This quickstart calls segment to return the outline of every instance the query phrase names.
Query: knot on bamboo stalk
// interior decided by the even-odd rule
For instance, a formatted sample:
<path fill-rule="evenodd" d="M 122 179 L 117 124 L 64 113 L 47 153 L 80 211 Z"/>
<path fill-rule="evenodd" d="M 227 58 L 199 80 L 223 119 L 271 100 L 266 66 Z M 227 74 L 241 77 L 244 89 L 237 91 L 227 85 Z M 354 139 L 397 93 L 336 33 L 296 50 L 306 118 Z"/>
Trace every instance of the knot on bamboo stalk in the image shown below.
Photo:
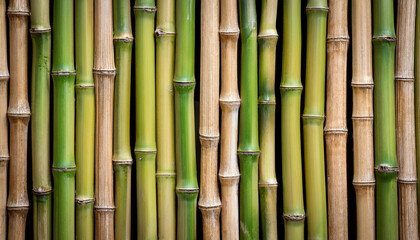
<path fill-rule="evenodd" d="M 381 164 L 377 166 L 376 165 L 375 170 L 379 173 L 395 173 L 399 171 L 398 168 L 399 167 L 395 167 L 384 164 Z"/>
<path fill-rule="evenodd" d="M 302 221 L 306 218 L 306 215 L 304 214 L 283 214 L 283 216 L 284 220 L 289 221 L 297 222 Z"/>

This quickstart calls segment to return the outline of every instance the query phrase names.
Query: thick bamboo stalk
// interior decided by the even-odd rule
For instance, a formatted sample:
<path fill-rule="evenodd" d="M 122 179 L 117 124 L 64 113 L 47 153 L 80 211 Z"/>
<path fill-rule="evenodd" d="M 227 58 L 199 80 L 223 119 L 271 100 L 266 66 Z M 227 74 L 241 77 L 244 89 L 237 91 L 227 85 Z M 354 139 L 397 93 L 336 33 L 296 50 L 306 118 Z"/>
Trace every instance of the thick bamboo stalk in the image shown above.
<path fill-rule="evenodd" d="M 95 118 L 95 104 L 94 85 L 92 69 L 93 65 L 93 0 L 76 0 L 75 5 L 76 25 L 75 29 L 76 37 L 76 83 L 75 87 L 76 97 L 76 137 L 75 141 L 76 147 L 75 151 L 76 165 L 76 194 L 75 198 L 76 206 L 76 239 L 93 239 L 94 235 L 94 215 L 93 211 L 94 199 L 94 140 Z"/>
<path fill-rule="evenodd" d="M 357 239 L 375 240 L 375 195 L 374 191 L 375 187 L 374 168 L 373 137 L 373 89 L 372 62 L 371 1 L 359 0 L 352 0 L 352 26 L 353 30 L 352 35 L 352 57 L 353 75 L 352 79 L 353 99 L 352 120 L 353 124 L 354 170 L 353 183 L 356 193 L 357 221 Z"/>
<path fill-rule="evenodd" d="M 257 17 L 255 0 L 241 0 L 239 3 L 239 9 L 241 36 L 241 99 L 241 103 L 239 129 L 239 143 L 238 147 L 239 165 L 241 174 L 240 189 L 240 239 L 257 239 L 259 236 L 259 220 L 258 187 L 258 160 L 260 155 L 258 131 L 258 73 L 257 40 Z"/>
<path fill-rule="evenodd" d="M 115 177 L 115 204 L 116 208 L 115 215 L 115 239 L 121 240 L 126 239 L 131 239 L 131 178 L 132 160 L 130 140 L 130 110 L 131 76 L 131 65 L 133 38 L 131 25 L 130 0 L 113 0 L 114 22 L 114 47 L 115 53 L 116 71 L 114 95 L 114 109 L 113 152 L 113 161 Z"/>
<path fill-rule="evenodd" d="M 396 124 L 397 158 L 399 167 L 398 178 L 399 214 L 399 239 L 418 239 L 417 194 L 416 152 L 415 139 L 415 118 L 414 95 L 414 54 L 413 50 L 414 46 L 415 30 L 416 0 L 398 0 L 398 7 L 397 33 L 396 52 L 396 70 L 395 74 L 396 102 Z"/>
<path fill-rule="evenodd" d="M 114 79 L 116 71 L 114 61 L 113 36 L 112 13 L 112 0 L 95 0 L 94 4 L 95 8 L 94 27 L 95 31 L 94 44 L 94 63 L 93 72 L 95 88 L 96 111 L 95 148 L 95 203 L 94 207 L 95 217 L 95 238 L 103 240 L 107 239 L 111 240 L 114 239 L 114 214 L 115 208 L 114 203 L 112 153 L 113 113 Z"/>
<path fill-rule="evenodd" d="M 156 41 L 156 123 L 157 145 L 157 169 L 156 173 L 157 189 L 157 207 L 158 235 L 159 239 L 176 240 L 176 205 L 175 180 L 176 176 L 175 169 L 175 149 L 174 110 L 174 91 L 173 87 L 174 65 L 175 41 L 175 0 L 157 0 Z"/>
<path fill-rule="evenodd" d="M 347 93 L 347 57 L 349 41 L 347 22 L 348 2 L 339 0 L 329 0 L 328 26 L 327 41 L 327 81 L 326 112 L 326 122 L 324 130 L 326 149 L 327 175 L 328 199 L 328 229 L 329 239 L 345 240 L 348 239 L 348 221 L 347 198 L 347 129 L 347 118 L 346 113 L 347 105 L 346 101 Z"/>
<path fill-rule="evenodd" d="M 220 28 L 219 32 L 221 43 L 221 91 L 219 100 L 221 109 L 221 129 L 220 152 L 220 163 L 219 178 L 221 186 L 221 200 L 222 204 L 221 217 L 222 239 L 226 239 L 239 240 L 239 217 L 238 194 L 238 187 L 240 176 L 237 158 L 238 118 L 240 103 L 237 78 L 237 50 L 239 34 L 238 17 L 237 4 L 236 0 L 226 0 L 221 2 L 220 11 L 221 11 Z"/>
<path fill-rule="evenodd" d="M 307 205 L 308 239 L 327 239 L 327 216 L 324 157 L 323 124 L 324 122 L 325 84 L 326 31 L 328 6 L 326 0 L 309 0 L 306 9 L 308 22 L 307 23 L 307 45 L 306 64 L 305 103 L 303 115 L 304 148 L 305 168 L 306 193 Z"/>
<path fill-rule="evenodd" d="M 219 62 L 220 49 L 219 42 L 219 0 L 211 1 L 202 1 L 201 6 L 201 28 L 200 81 L 200 112 L 199 135 L 201 146 L 201 154 L 200 197 L 198 205 L 203 217 L 203 239 L 207 240 L 220 239 L 220 224 L 219 219 L 221 207 L 217 177 L 219 133 Z"/>
<path fill-rule="evenodd" d="M 393 0 L 373 0 L 373 49 L 375 85 L 374 92 L 374 114 L 375 120 L 374 125 L 375 161 L 376 181 L 377 179 L 376 192 L 376 231 L 378 239 L 398 239 L 398 208 L 397 185 L 397 177 L 398 167 L 396 155 L 395 120 L 394 62 L 395 56 L 395 41 Z"/>
<path fill-rule="evenodd" d="M 194 109 L 194 90 L 195 86 L 194 65 L 195 41 L 195 0 L 176 0 L 176 41 L 174 82 L 175 98 L 175 127 L 176 133 L 175 137 L 176 149 L 176 164 L 177 174 L 176 189 L 178 206 L 177 209 L 177 239 L 196 239 L 196 208 L 199 189 L 197 180 L 196 167 L 195 132 Z"/>
<path fill-rule="evenodd" d="M 10 66 L 10 89 L 8 115 L 10 127 L 10 144 L 9 193 L 7 203 L 7 208 L 9 217 L 8 224 L 8 239 L 13 240 L 25 239 L 26 218 L 29 207 L 29 203 L 27 191 L 27 146 L 28 126 L 31 112 L 29 107 L 27 81 L 28 31 L 28 23 L 29 9 L 27 0 L 13 0 L 9 2 L 8 13 L 9 18 Z"/>
<path fill-rule="evenodd" d="M 305 214 L 303 196 L 303 187 L 301 145 L 301 138 L 300 119 L 302 86 L 301 79 L 301 0 L 284 0 L 283 35 L 283 59 L 282 80 L 280 85 L 281 101 L 281 130 L 282 134 L 281 139 L 282 148 L 283 192 L 283 213 L 285 232 L 284 239 L 291 240 L 304 240 L 304 224 Z"/>

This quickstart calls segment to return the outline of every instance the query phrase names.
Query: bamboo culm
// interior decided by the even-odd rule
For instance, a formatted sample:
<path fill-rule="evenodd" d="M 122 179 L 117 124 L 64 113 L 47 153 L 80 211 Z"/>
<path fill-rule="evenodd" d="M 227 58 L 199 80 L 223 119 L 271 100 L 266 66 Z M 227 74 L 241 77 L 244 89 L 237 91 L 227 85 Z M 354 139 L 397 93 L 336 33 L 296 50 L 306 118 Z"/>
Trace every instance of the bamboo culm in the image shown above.
<path fill-rule="evenodd" d="M 420 4 L 416 4 L 416 11 L 415 34 L 415 41 L 414 72 L 415 80 L 414 87 L 415 101 L 414 99 L 415 105 L 415 124 L 416 148 L 417 180 L 420 179 L 420 107 L 420 50 Z M 419 183 L 417 181 L 417 207 L 419 210 L 420 194 Z M 418 215 L 418 222 L 420 222 L 420 215 Z"/>

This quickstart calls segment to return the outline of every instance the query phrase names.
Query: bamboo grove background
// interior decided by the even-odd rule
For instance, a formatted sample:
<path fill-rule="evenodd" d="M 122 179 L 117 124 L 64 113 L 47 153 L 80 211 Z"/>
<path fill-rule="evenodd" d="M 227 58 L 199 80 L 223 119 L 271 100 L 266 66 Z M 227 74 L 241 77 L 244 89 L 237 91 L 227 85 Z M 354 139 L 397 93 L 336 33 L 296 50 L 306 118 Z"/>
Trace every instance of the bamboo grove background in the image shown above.
<path fill-rule="evenodd" d="M 150 117 L 149 122 L 138 123 L 136 119 L 136 114 L 146 114 L 153 115 L 147 107 L 136 110 L 136 98 L 153 91 L 154 86 L 143 86 L 139 88 L 135 85 L 136 71 L 145 67 L 141 61 L 135 61 L 136 44 L 142 41 L 152 41 L 151 39 L 143 39 L 141 35 L 143 31 L 155 31 L 159 21 L 156 17 L 156 13 L 150 11 L 146 13 L 141 12 L 141 9 L 147 8 L 152 6 L 138 6 L 134 0 L 131 0 L 127 10 L 117 17 L 114 14 L 114 38 L 116 32 L 120 34 L 120 41 L 116 41 L 124 48 L 132 49 L 131 65 L 131 69 L 128 69 L 128 75 L 131 79 L 131 94 L 126 97 L 125 101 L 130 100 L 130 113 L 129 136 L 131 149 L 121 154 L 119 159 L 114 154 L 114 161 L 121 160 L 116 169 L 114 166 L 114 182 L 119 181 L 124 181 L 124 175 L 117 175 L 118 171 L 125 172 L 128 165 L 132 167 L 128 176 L 131 174 L 131 186 L 127 186 L 127 189 L 131 188 L 131 203 L 127 200 L 127 204 L 131 204 L 131 215 L 129 215 L 131 222 L 131 229 L 115 229 L 115 234 L 126 234 L 131 235 L 131 239 L 135 239 L 139 233 L 144 234 L 149 234 L 145 229 L 141 229 L 142 225 L 138 225 L 139 221 L 142 221 L 146 219 L 138 219 L 136 212 L 141 210 L 137 208 L 138 204 L 147 204 L 156 200 L 150 199 L 139 202 L 139 196 L 137 193 L 136 178 L 139 176 L 136 173 L 136 168 L 142 167 L 134 159 L 139 158 L 135 155 L 146 155 L 142 157 L 156 158 L 148 151 L 147 147 L 144 149 L 141 148 L 150 144 L 146 141 L 141 139 L 148 139 L 154 137 L 142 135 L 136 132 L 136 124 L 142 124 L 146 129 L 150 122 L 156 121 Z M 347 42 L 348 48 L 347 66 L 341 66 L 347 68 L 345 73 L 347 78 L 346 86 L 341 86 L 346 89 L 346 120 L 343 126 L 347 128 L 347 138 L 344 140 L 347 145 L 347 163 L 346 167 L 347 183 L 347 199 L 342 200 L 347 200 L 348 212 L 348 239 L 356 239 L 357 233 L 356 197 L 353 182 L 354 169 L 353 160 L 354 155 L 353 134 L 352 110 L 353 106 L 352 73 L 352 63 L 353 57 L 352 48 L 353 46 L 352 41 L 353 33 L 351 17 L 352 11 L 352 1 L 348 1 L 347 19 L 348 23 L 348 35 L 351 40 Z M 277 103 L 275 107 L 275 146 L 276 165 L 275 172 L 278 184 L 277 193 L 277 203 L 276 207 L 277 213 L 277 233 L 280 240 L 285 235 L 284 220 L 283 215 L 284 211 L 283 202 L 282 164 L 281 133 L 281 121 L 283 108 L 281 102 L 282 96 L 280 86 L 282 80 L 282 70 L 283 62 L 282 57 L 284 53 L 283 46 L 284 37 L 283 34 L 283 26 L 284 8 L 283 1 L 279 1 L 277 5 L 277 20 L 275 26 L 279 36 L 277 42 L 275 68 L 275 81 L 274 96 Z M 201 6 L 205 1 L 196 0 L 195 9 L 195 50 L 194 54 L 195 58 L 194 69 L 196 84 L 194 98 L 195 126 L 196 158 L 197 173 L 198 185 L 201 191 L 202 178 L 201 173 L 201 151 L 203 148 L 203 144 L 213 144 L 202 140 L 205 139 L 211 139 L 211 133 L 204 129 L 201 131 L 200 126 L 202 119 L 200 119 L 200 100 L 203 95 L 202 90 L 207 88 L 200 83 L 200 73 L 203 67 L 203 62 L 200 62 L 200 55 L 203 53 L 199 50 L 201 45 L 206 39 L 202 39 L 200 19 L 201 19 Z M 31 121 L 35 121 L 32 116 L 29 123 L 28 134 L 28 147 L 27 170 L 27 183 L 29 204 L 29 208 L 26 223 L 26 238 L 31 239 L 34 231 L 33 226 L 34 207 L 37 206 L 33 199 L 33 193 L 30 189 L 34 186 L 33 175 L 33 171 L 32 158 L 37 154 L 41 154 L 31 147 L 31 139 L 33 132 Z M 307 61 L 306 51 L 309 37 L 307 32 L 308 22 L 308 16 L 306 10 L 307 0 L 302 0 L 300 9 L 301 19 L 301 45 L 302 47 L 301 52 L 302 56 L 301 61 L 301 77 L 303 88 L 301 99 L 301 109 L 298 116 L 304 115 L 306 86 L 307 81 L 306 74 Z M 31 83 L 32 62 L 33 54 L 32 50 L 35 43 L 30 39 L 31 35 L 29 31 L 31 20 L 29 16 L 27 30 L 28 46 L 27 56 L 22 56 L 27 60 L 28 84 L 28 99 L 31 99 L 33 92 L 33 87 Z M 197 238 L 201 239 L 206 230 L 207 225 L 203 222 L 202 213 L 198 208 L 202 209 L 206 207 L 205 199 L 201 199 L 200 193 L 197 199 L 197 208 L 196 212 L 197 216 Z M 55 103 L 53 92 L 52 83 L 54 77 L 59 77 L 60 75 L 51 77 L 51 83 L 50 98 L 51 104 L 49 110 L 51 118 L 49 120 L 51 124 L 49 137 L 51 144 L 49 151 L 50 161 L 48 166 L 53 166 L 53 138 L 54 140 L 52 119 L 53 113 L 53 107 Z M 58 25 L 58 21 L 53 20 L 54 1 L 50 1 L 50 5 L 49 9 L 50 17 L 49 21 L 52 28 L 52 39 L 51 46 L 44 46 L 51 49 L 51 57 L 53 61 L 51 61 L 52 70 L 54 73 L 54 56 L 53 50 L 59 43 L 54 42 L 54 32 Z M 96 68 L 92 64 L 91 68 L 95 69 L 94 73 L 90 72 L 93 69 L 74 69 L 78 77 L 81 74 L 86 74 L 88 77 L 81 82 L 75 82 L 76 85 L 81 84 L 91 85 L 95 79 L 89 78 L 89 75 L 97 77 L 106 77 L 108 75 L 100 76 L 101 71 Z M 308 211 L 308 204 L 306 200 L 306 190 L 304 174 L 305 168 L 304 141 L 303 132 L 304 134 L 303 121 L 302 117 L 300 121 L 301 127 L 301 146 L 300 146 L 302 157 L 302 174 L 303 190 L 305 211 Z M 93 190 L 85 189 L 85 195 L 76 196 L 75 208 L 82 207 L 93 208 Z M 93 105 L 92 98 L 88 99 L 93 96 L 88 92 L 94 90 L 91 88 L 75 88 L 75 99 L 81 96 L 80 92 L 84 92 L 86 101 Z M 256 1 L 256 8 L 257 34 L 260 34 L 262 17 L 261 10 L 263 1 Z M 238 44 L 238 72 L 238 87 L 240 84 L 241 74 L 244 74 L 241 70 L 240 63 L 241 49 L 242 45 L 239 35 Z M 131 34 L 127 29 L 117 29 L 115 25 L 117 21 L 126 22 L 130 21 L 132 26 L 132 30 Z M 397 94 L 397 89 L 404 87 L 405 82 L 395 84 L 396 103 L 395 108 L 405 108 L 404 102 L 398 105 L 397 97 L 402 95 Z M 395 35 L 397 32 L 397 24 L 398 0 L 388 2 L 393 3 L 394 11 L 394 21 Z M 399 61 L 405 60 L 397 60 L 398 57 L 396 53 L 395 58 L 395 76 L 405 80 L 404 72 L 398 72 Z M 145 14 L 150 18 L 154 17 L 154 23 L 141 22 L 141 20 L 137 20 L 136 17 Z M 7 41 L 9 53 L 9 62 L 10 60 L 10 47 L 16 46 L 9 42 L 10 21 L 7 17 Z M 115 191 L 115 201 L 122 201 L 127 199 L 119 199 L 118 196 L 124 196 L 126 188 L 120 192 Z M 328 141 L 328 126 L 333 130 L 337 126 L 324 125 L 326 132 L 324 141 Z M 74 15 L 74 27 L 85 16 Z M 266 231 L 262 229 L 261 218 L 260 216 L 259 229 L 259 234 L 262 238 Z M 53 177 L 54 173 L 50 172 L 49 181 L 54 180 L 53 187 L 59 182 Z M 89 118 L 90 127 L 94 125 L 93 119 L 87 111 L 85 117 Z M 305 218 L 305 238 L 308 234 L 308 222 Z M 336 29 L 337 36 L 342 36 L 344 29 Z M 328 159 L 325 157 L 325 176 L 327 176 L 327 171 L 332 171 L 326 167 Z M 325 114 L 335 114 L 328 111 L 329 104 L 325 104 Z M 81 51 L 86 51 L 87 48 L 93 51 L 93 45 L 88 46 L 87 44 L 86 49 L 79 49 Z M 401 31 L 406 35 L 413 34 L 412 30 Z M 326 92 L 329 86 L 326 73 L 325 76 Z M 396 149 L 396 154 L 402 154 L 407 151 Z M 220 144 L 219 146 L 218 171 L 220 166 Z M 101 27 L 95 24 L 85 27 L 96 28 Z M 251 65 L 258 63 L 259 59 L 256 57 Z M 76 181 L 75 188 L 82 187 L 82 185 Z M 218 180 L 218 185 L 219 193 L 223 190 Z M 398 227 L 398 215 L 393 220 Z M 159 212 L 157 216 L 147 216 L 150 217 L 158 217 L 157 221 L 161 221 Z M 37 6 L 38 8 L 31 6 L 32 10 L 43 8 L 43 6 Z M 89 129 L 88 126 L 79 126 L 75 123 L 75 128 L 82 127 Z M 374 24 L 372 17 L 372 37 L 375 33 L 373 30 Z M 160 101 L 166 101 L 162 99 L 156 99 L 156 107 Z M 328 209 L 328 214 L 333 214 L 334 209 Z M 342 166 L 334 171 L 344 171 Z M 6 7 L 10 5 L 10 0 L 6 0 Z M 133 158 L 133 164 L 132 166 L 130 161 L 124 161 Z M 221 119 L 222 115 L 219 107 L 219 119 Z M 114 54 L 124 54 L 115 50 Z M 113 24 L 108 18 L 107 24 Z M 170 33 L 174 29 L 165 29 Z M 329 47 L 325 44 L 325 53 Z M 77 59 L 75 58 L 73 63 L 77 65 Z M 103 209 L 107 207 L 106 202 L 104 202 Z M 150 228 L 150 234 L 156 229 Z M 414 49 L 408 49 L 407 52 L 412 52 Z M 84 1 L 74 1 L 80 4 Z M 130 62 L 130 57 L 124 61 Z M 107 231 L 102 234 L 112 234 Z M 337 44 L 346 44 L 346 40 L 341 43 Z M 326 146 L 325 153 L 328 151 L 328 146 Z M 396 121 L 396 128 L 400 126 Z M 111 17 L 111 12 L 108 12 L 109 17 Z M 43 19 L 45 24 L 48 19 Z M 128 56 L 118 55 L 123 58 Z M 405 3 L 410 1 L 403 1 L 398 1 Z M 218 6 L 223 7 L 222 2 Z M 77 37 L 73 39 L 77 43 Z M 74 106 L 77 112 L 78 106 Z M 341 214 L 341 217 L 345 217 L 345 214 Z M 240 19 L 238 14 L 238 25 Z M 75 47 L 75 54 L 78 49 Z M 328 124 L 328 117 L 325 122 Z M 147 186 L 140 186 L 146 189 Z M 69 73 L 69 78 L 73 75 Z M 114 122 L 119 120 L 114 118 Z M 377 232 L 376 237 L 380 237 Z M 410 23 L 401 23 L 406 25 Z M 258 51 L 259 56 L 262 53 Z M 402 59 L 404 56 L 398 56 Z M 221 60 L 221 66 L 224 64 Z M 219 124 L 220 129 L 223 126 Z M 133 151 L 136 146 L 136 152 Z M 65 166 L 72 168 L 71 163 L 70 166 Z M 157 41 L 155 37 L 153 41 Z M 81 73 L 78 71 L 86 71 Z M 397 139 L 394 141 L 402 141 Z M 76 179 L 78 174 L 76 171 Z M 41 195 L 44 197 L 49 195 Z M 340 216 L 340 212 L 339 214 L 334 216 Z M 116 214 L 115 218 L 119 218 Z M 5 36 L 0 36 L 0 39 Z M 92 38 L 92 44 L 93 44 L 93 35 Z M 160 66 L 156 65 L 157 69 Z M 75 154 L 78 154 L 77 149 Z M 325 181 L 326 186 L 327 188 L 327 182 Z M 50 191 L 47 188 L 46 192 Z M 220 227 L 220 232 L 223 230 Z M 400 227 L 399 231 L 403 230 Z M 108 26 L 101 26 L 105 28 Z M 160 117 L 156 115 L 157 119 Z M 126 12 L 129 11 L 130 15 Z M 408 15 L 409 13 L 403 13 Z M 143 61 L 147 61 L 145 58 Z M 327 67 L 325 69 L 327 73 Z M 55 69 L 56 71 L 61 69 Z M 46 121 L 49 119 L 43 119 Z M 257 194 L 255 191 L 253 194 Z M 79 203 L 85 203 L 85 205 Z M 341 226 L 335 226 L 338 228 Z M 119 136 L 123 138 L 124 136 Z M 83 139 L 78 140 L 83 141 Z M 41 28 L 42 31 L 42 23 Z M 261 149 L 261 141 L 260 146 Z"/>

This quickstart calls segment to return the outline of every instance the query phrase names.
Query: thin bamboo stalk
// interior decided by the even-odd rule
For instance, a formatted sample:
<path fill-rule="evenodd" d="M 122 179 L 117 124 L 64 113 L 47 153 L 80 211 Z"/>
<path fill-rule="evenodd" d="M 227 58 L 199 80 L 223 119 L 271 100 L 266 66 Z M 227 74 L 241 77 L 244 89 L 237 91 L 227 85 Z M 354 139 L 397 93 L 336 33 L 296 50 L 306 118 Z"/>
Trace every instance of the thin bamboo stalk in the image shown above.
<path fill-rule="evenodd" d="M 396 155 L 395 120 L 395 105 L 394 78 L 395 38 L 393 11 L 393 1 L 389 0 L 373 0 L 373 49 L 375 85 L 374 92 L 374 113 L 375 121 L 374 125 L 375 161 L 376 181 L 377 179 L 376 192 L 376 231 L 378 239 L 398 239 L 398 208 L 397 185 L 397 177 L 398 167 Z"/>
<path fill-rule="evenodd" d="M 374 166 L 373 139 L 373 88 L 372 63 L 371 2 L 363 0 L 352 0 L 352 43 L 353 75 L 352 79 L 353 99 L 352 120 L 353 124 L 354 168 L 353 184 L 356 192 L 357 222 L 357 239 L 375 240 L 375 195 L 374 191 L 375 187 Z"/>
<path fill-rule="evenodd" d="M 397 157 L 399 167 L 398 178 L 399 214 L 399 239 L 418 239 L 417 194 L 416 152 L 415 139 L 415 118 L 414 95 L 414 52 L 411 50 L 414 48 L 415 28 L 416 0 L 398 0 L 398 7 L 397 32 L 396 51 L 396 70 L 395 74 L 396 102 L 396 125 Z"/>
<path fill-rule="evenodd" d="M 13 0 L 9 2 L 8 13 L 9 18 L 10 66 L 10 89 L 8 115 L 10 126 L 10 165 L 9 172 L 11 181 L 9 181 L 9 193 L 7 203 L 7 208 L 9 216 L 8 227 L 8 239 L 13 240 L 25 239 L 26 218 L 29 207 L 29 203 L 27 191 L 27 145 L 28 127 L 30 116 L 30 110 L 28 98 L 27 79 L 27 66 L 28 46 L 27 42 L 28 36 L 28 23 L 29 9 L 27 0 Z"/>
<path fill-rule="evenodd" d="M 306 196 L 307 202 L 308 236 L 309 239 L 327 239 L 327 214 L 325 180 L 324 153 L 323 128 L 324 119 L 325 87 L 326 24 L 328 8 L 326 0 L 309 0 L 306 9 L 308 22 L 307 23 L 307 40 L 305 98 L 305 103 L 303 115 L 304 148 L 305 166 Z"/>
<path fill-rule="evenodd" d="M 114 239 L 114 213 L 115 209 L 114 202 L 113 179 L 112 153 L 113 113 L 114 78 L 116 73 L 114 60 L 113 37 L 112 12 L 112 0 L 95 0 L 94 4 L 95 8 L 94 27 L 95 31 L 94 44 L 94 62 L 93 73 L 95 84 L 96 116 L 95 143 L 95 204 L 94 208 L 95 216 L 95 238 L 103 240 L 108 239 Z"/>
<path fill-rule="evenodd" d="M 174 90 L 173 86 L 174 68 L 175 38 L 175 0 L 158 0 L 157 3 L 156 38 L 156 118 L 157 150 L 157 169 L 156 173 L 157 189 L 157 207 L 158 235 L 159 239 L 176 240 L 176 204 L 175 181 L 176 177 L 175 166 L 175 151 L 174 108 Z"/>
<path fill-rule="evenodd" d="M 283 191 L 283 214 L 285 230 L 285 239 L 292 240 L 304 240 L 304 224 L 305 214 L 303 196 L 303 187 L 301 147 L 301 138 L 300 119 L 302 86 L 301 79 L 301 0 L 284 0 L 283 43 L 283 58 L 282 81 L 280 85 L 281 101 L 281 130 L 282 134 L 281 139 L 282 149 Z"/>
<path fill-rule="evenodd" d="M 113 161 L 115 177 L 115 203 L 116 207 L 115 216 L 115 239 L 131 239 L 131 179 L 132 159 L 130 141 L 130 110 L 131 76 L 131 65 L 133 38 L 131 25 L 130 0 L 117 0 L 113 2 L 114 18 L 114 44 L 116 68 L 117 70 L 115 79 L 114 102 L 114 113 L 113 152 Z"/>
<path fill-rule="evenodd" d="M 414 88 L 415 100 L 415 123 L 416 149 L 417 179 L 420 179 L 420 4 L 416 4 L 416 12 L 415 35 L 415 50 L 414 63 L 415 61 L 414 68 L 415 84 Z M 420 199 L 420 195 L 419 182 L 417 182 L 417 207 L 419 208 Z M 420 222 L 420 215 L 418 215 L 418 222 Z"/>
<path fill-rule="evenodd" d="M 221 10 L 220 29 L 219 31 L 221 43 L 221 91 L 219 100 L 222 114 L 221 121 L 220 161 L 219 179 L 221 184 L 221 200 L 222 204 L 221 217 L 222 239 L 226 239 L 239 240 L 239 222 L 238 187 L 240 176 L 237 158 L 238 118 L 240 103 L 237 78 L 237 50 L 239 34 L 237 1 L 233 0 L 221 1 L 220 12 Z"/>
<path fill-rule="evenodd" d="M 327 77 L 326 122 L 324 130 L 326 149 L 327 175 L 328 199 L 328 229 L 329 239 L 345 240 L 348 239 L 348 221 L 347 198 L 347 136 L 348 132 L 346 111 L 347 107 L 346 99 L 347 95 L 347 57 L 349 41 L 347 17 L 348 7 L 348 2 L 339 0 L 330 0 L 329 5 L 327 43 Z"/>

